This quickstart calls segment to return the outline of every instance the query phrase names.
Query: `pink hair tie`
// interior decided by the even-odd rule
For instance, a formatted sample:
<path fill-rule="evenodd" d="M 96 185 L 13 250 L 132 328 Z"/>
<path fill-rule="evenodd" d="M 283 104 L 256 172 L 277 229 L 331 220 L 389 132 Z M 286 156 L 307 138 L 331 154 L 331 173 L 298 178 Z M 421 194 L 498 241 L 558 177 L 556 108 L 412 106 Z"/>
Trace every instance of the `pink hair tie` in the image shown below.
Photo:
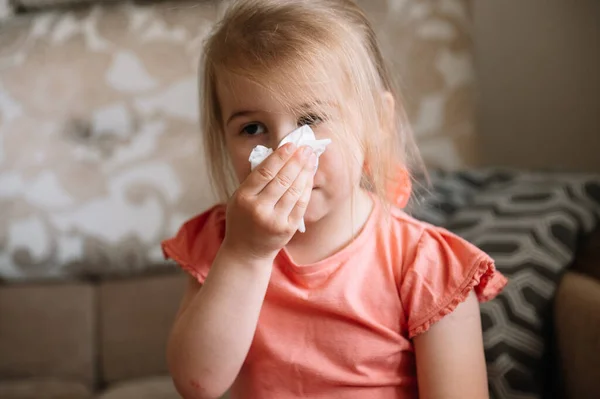
<path fill-rule="evenodd" d="M 399 167 L 395 177 L 388 185 L 387 190 L 388 196 L 388 200 L 393 204 L 401 208 L 405 208 L 407 205 L 411 195 L 412 191 L 412 183 L 409 171 L 404 167 Z"/>

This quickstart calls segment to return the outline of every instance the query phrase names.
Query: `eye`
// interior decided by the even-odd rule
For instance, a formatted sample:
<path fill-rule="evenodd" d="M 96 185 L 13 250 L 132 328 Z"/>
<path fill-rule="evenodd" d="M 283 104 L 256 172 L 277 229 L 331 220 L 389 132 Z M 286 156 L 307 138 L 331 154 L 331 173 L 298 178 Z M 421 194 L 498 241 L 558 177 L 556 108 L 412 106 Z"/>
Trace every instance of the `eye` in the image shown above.
<path fill-rule="evenodd" d="M 265 133 L 265 129 L 264 125 L 257 123 L 252 123 L 243 127 L 242 130 L 241 134 L 247 135 L 250 136 L 254 136 L 259 135 Z"/>
<path fill-rule="evenodd" d="M 316 125 L 323 122 L 326 119 L 316 114 L 309 114 L 303 116 L 298 119 L 297 125 L 300 126 L 307 125 L 311 126 L 312 125 Z"/>

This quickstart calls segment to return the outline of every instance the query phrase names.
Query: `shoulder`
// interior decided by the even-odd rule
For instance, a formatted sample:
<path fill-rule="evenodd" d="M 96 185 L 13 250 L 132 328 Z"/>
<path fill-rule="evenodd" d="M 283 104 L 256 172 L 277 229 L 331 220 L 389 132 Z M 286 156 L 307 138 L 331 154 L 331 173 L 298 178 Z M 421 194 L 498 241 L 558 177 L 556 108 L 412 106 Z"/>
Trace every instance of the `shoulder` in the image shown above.
<path fill-rule="evenodd" d="M 220 204 L 214 206 L 206 211 L 187 220 L 180 228 L 175 237 L 187 242 L 196 240 L 200 236 L 208 234 L 224 232 L 226 209 L 225 205 Z"/>
<path fill-rule="evenodd" d="M 165 240 L 161 244 L 165 258 L 174 260 L 184 269 L 197 278 L 202 282 L 206 276 L 209 268 L 216 255 L 225 235 L 225 223 L 226 209 L 225 205 L 216 205 L 208 210 L 192 218 L 185 222 L 174 236 Z"/>
<path fill-rule="evenodd" d="M 428 256 L 440 255 L 440 252 L 459 258 L 463 261 L 468 261 L 472 258 L 489 258 L 486 254 L 474 245 L 455 234 L 443 228 L 418 220 L 397 208 L 390 209 L 391 239 L 397 245 L 403 246 L 405 257 L 412 258 L 418 256 Z"/>
<path fill-rule="evenodd" d="M 408 327 L 411 337 L 422 333 L 465 300 L 472 290 L 480 301 L 486 301 L 497 295 L 506 283 L 505 278 L 496 271 L 494 262 L 489 256 L 474 245 L 445 229 L 417 220 L 398 209 L 392 209 L 390 213 L 391 233 L 390 244 L 394 245 L 401 261 L 398 286 L 402 302 L 408 317 Z"/>

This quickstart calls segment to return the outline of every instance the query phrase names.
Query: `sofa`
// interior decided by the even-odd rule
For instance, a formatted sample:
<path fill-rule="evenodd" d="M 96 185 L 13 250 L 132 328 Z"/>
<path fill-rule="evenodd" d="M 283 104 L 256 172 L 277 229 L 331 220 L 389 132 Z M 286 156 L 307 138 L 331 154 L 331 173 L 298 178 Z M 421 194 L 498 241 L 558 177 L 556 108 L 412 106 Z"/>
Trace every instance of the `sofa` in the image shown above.
<path fill-rule="evenodd" d="M 183 273 L 174 272 L 151 274 L 126 278 L 91 281 L 80 280 L 45 283 L 4 284 L 0 288 L 0 398 L 11 399 L 39 398 L 56 399 L 102 398 L 106 399 L 133 398 L 165 399 L 178 397 L 167 373 L 165 358 L 165 344 L 180 298 L 186 278 Z"/>
<path fill-rule="evenodd" d="M 129 399 L 134 398 L 157 399 L 170 399 L 178 397 L 167 373 L 165 358 L 165 344 L 187 276 L 178 271 L 93 281 L 70 281 L 50 283 L 38 283 L 6 284 L 0 285 L 0 399 Z M 600 389 L 600 234 L 586 246 L 571 272 L 564 276 L 558 290 L 554 307 L 556 340 L 559 355 L 555 364 L 564 383 L 564 397 L 578 399 L 597 398 Z"/>
<path fill-rule="evenodd" d="M 497 268 L 509 278 L 509 284 L 499 297 L 482 305 L 482 321 L 491 398 L 569 398 L 578 399 L 597 398 L 600 391 L 600 191 L 600 176 L 531 173 L 502 170 L 473 170 L 453 173 L 432 173 L 427 191 L 414 193 L 419 200 L 407 210 L 420 219 L 444 226 L 470 240 L 488 252 L 496 261 Z M 0 399 L 65 398 L 91 398 L 110 399 L 133 398 L 166 399 L 178 397 L 168 374 L 165 358 L 165 344 L 188 276 L 173 264 L 164 264 L 148 271 L 52 280 L 0 281 Z"/>

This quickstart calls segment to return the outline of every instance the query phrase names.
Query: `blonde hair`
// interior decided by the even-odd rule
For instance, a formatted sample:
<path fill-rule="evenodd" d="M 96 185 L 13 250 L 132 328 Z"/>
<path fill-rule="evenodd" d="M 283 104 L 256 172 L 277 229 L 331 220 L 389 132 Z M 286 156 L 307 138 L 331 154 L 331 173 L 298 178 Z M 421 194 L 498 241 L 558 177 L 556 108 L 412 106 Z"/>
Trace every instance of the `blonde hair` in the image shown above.
<path fill-rule="evenodd" d="M 396 89 L 379 47 L 374 30 L 363 11 L 351 0 L 240 0 L 233 2 L 205 42 L 203 62 L 201 72 L 202 96 L 201 125 L 204 136 L 204 146 L 213 186 L 222 199 L 227 199 L 237 186 L 226 151 L 223 123 L 217 95 L 217 74 L 221 77 L 226 74 L 240 75 L 263 86 L 291 112 L 300 112 L 297 104 L 324 107 L 319 100 L 324 98 L 334 103 L 341 116 L 343 127 L 339 142 L 349 150 L 352 144 L 357 142 L 365 153 L 365 167 L 362 184 L 381 198 L 386 198 L 387 186 L 397 178 L 399 167 L 408 170 L 412 155 L 418 156 Z M 386 108 L 384 92 L 392 93 L 396 105 L 392 116 Z M 351 151 L 343 151 L 347 156 L 352 157 Z"/>

